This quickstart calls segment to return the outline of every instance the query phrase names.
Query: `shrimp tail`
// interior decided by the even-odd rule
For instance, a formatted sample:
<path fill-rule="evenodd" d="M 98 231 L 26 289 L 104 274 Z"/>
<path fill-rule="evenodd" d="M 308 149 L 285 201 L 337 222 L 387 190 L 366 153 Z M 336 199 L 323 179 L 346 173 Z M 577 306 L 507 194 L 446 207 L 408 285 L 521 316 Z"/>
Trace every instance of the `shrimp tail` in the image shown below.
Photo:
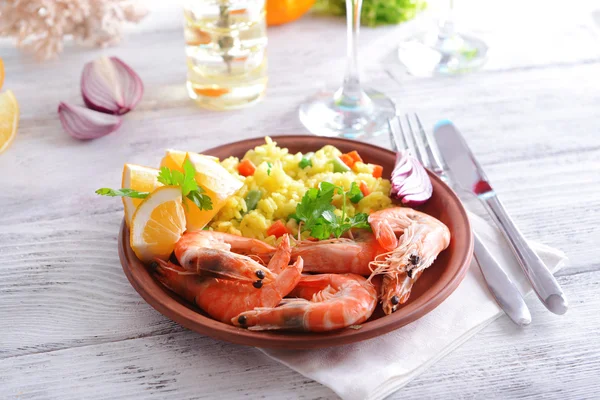
<path fill-rule="evenodd" d="M 253 310 L 244 312 L 231 320 L 232 324 L 239 327 L 244 327 L 250 330 L 262 331 L 263 330 L 279 330 L 283 329 L 288 330 L 305 331 L 304 316 L 310 303 L 307 299 L 286 299 L 277 307 L 256 308 Z"/>
<path fill-rule="evenodd" d="M 386 220 L 380 220 L 373 224 L 372 223 L 373 230 L 375 234 L 376 239 L 382 248 L 383 247 L 386 251 L 391 251 L 397 248 L 398 244 L 398 239 L 391 224 Z"/>
<path fill-rule="evenodd" d="M 151 274 L 161 283 L 170 290 L 186 299 L 188 301 L 193 303 L 197 293 L 196 284 L 204 278 L 198 277 L 192 281 L 189 278 L 190 272 L 177 265 L 158 258 L 155 258 L 149 267 Z"/>

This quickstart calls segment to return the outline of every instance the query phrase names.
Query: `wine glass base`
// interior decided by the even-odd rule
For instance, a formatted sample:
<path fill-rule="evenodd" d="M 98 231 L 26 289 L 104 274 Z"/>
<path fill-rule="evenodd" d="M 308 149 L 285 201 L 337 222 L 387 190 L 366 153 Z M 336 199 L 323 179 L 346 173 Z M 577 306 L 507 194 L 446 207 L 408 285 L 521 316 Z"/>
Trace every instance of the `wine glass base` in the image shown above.
<path fill-rule="evenodd" d="M 300 120 L 311 133 L 320 136 L 354 138 L 376 136 L 388 132 L 388 120 L 396 114 L 396 110 L 394 102 L 382 93 L 368 89 L 364 91 L 368 99 L 359 106 L 350 107 L 338 104 L 335 100 L 338 91 L 330 90 L 322 91 L 310 97 L 300 106 L 299 113 Z"/>
<path fill-rule="evenodd" d="M 436 31 L 416 34 L 400 44 L 398 51 L 398 57 L 409 73 L 416 76 L 449 75 L 455 75 L 474 71 L 484 65 L 487 59 L 488 46 L 478 38 L 468 35 L 457 33 L 444 37 Z"/>

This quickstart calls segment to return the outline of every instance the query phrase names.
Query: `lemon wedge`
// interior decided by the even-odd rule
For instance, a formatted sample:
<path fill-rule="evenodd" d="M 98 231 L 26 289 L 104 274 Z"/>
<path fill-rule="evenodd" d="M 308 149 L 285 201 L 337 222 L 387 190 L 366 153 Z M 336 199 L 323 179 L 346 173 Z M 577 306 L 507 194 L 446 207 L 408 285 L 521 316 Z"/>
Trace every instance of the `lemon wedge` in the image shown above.
<path fill-rule="evenodd" d="M 19 120 L 19 108 L 18 103 L 12 91 L 8 90 L 5 92 L 0 94 L 0 153 L 7 149 L 13 141 L 16 136 Z"/>
<path fill-rule="evenodd" d="M 123 168 L 122 179 L 122 188 L 132 189 L 141 192 L 153 192 L 158 187 L 163 185 L 156 180 L 159 173 L 158 169 L 151 168 L 133 164 L 125 164 Z M 122 197 L 126 222 L 130 227 L 133 215 L 136 209 L 143 200 L 139 199 L 127 197 Z"/>
<path fill-rule="evenodd" d="M 131 223 L 130 242 L 132 248 L 139 259 L 145 262 L 150 262 L 155 257 L 167 259 L 173 251 L 175 245 L 185 230 L 186 223 L 184 210 L 182 205 L 181 188 L 173 186 L 164 186 L 158 188 L 142 201 L 133 215 Z"/>
<path fill-rule="evenodd" d="M 172 170 L 183 171 L 182 166 L 186 156 L 187 152 L 171 149 L 167 149 L 165 155 L 161 161 L 160 165 L 161 167 L 165 166 Z"/>
<path fill-rule="evenodd" d="M 186 158 L 195 166 L 196 174 L 195 179 L 198 184 L 212 200 L 212 210 L 199 210 L 189 199 L 185 199 L 185 210 L 188 230 L 195 230 L 202 229 L 217 213 L 224 205 L 227 199 L 238 191 L 244 184 L 232 175 L 212 157 L 199 154 L 198 153 L 188 152 Z"/>
<path fill-rule="evenodd" d="M 177 170 L 182 172 L 183 170 L 182 166 L 188 152 L 177 150 L 171 149 L 167 149 L 165 155 L 161 161 L 160 165 L 161 167 L 165 166 L 173 170 Z M 210 156 L 202 156 L 213 160 L 214 161 L 218 162 L 218 158 Z M 197 154 L 196 152 L 192 154 Z"/>

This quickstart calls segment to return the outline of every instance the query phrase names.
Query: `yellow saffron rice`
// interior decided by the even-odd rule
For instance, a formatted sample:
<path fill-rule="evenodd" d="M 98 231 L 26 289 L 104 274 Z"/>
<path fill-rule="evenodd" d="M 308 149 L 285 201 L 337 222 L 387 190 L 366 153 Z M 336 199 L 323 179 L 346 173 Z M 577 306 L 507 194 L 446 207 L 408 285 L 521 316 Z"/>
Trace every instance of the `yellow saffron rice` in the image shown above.
<path fill-rule="evenodd" d="M 302 153 L 290 154 L 287 148 L 281 148 L 267 136 L 264 144 L 248 151 L 242 159 L 249 159 L 257 167 L 253 176 L 243 177 L 238 172 L 239 159 L 234 156 L 220 161 L 227 170 L 245 184 L 234 196 L 229 198 L 224 206 L 209 224 L 209 229 L 263 240 L 271 244 L 276 244 L 276 238 L 267 234 L 268 228 L 278 220 L 282 220 L 295 237 L 298 232 L 298 226 L 295 220 L 290 218 L 304 194 L 309 188 L 318 187 L 319 183 L 324 181 L 343 187 L 346 191 L 350 189 L 352 182 L 364 182 L 371 193 L 363 198 L 356 204 L 347 201 L 346 210 L 349 217 L 361 212 L 370 213 L 390 206 L 390 180 L 372 177 L 373 166 L 358 162 L 352 172 L 334 173 L 334 167 L 331 161 L 342 153 L 337 148 L 328 145 L 315 152 L 310 159 L 313 166 L 302 168 L 298 165 L 303 157 Z M 245 199 L 250 190 L 259 190 L 262 195 L 255 209 L 248 212 Z M 333 202 L 341 216 L 342 195 L 335 195 Z M 303 238 L 308 237 L 308 232 L 303 232 Z"/>

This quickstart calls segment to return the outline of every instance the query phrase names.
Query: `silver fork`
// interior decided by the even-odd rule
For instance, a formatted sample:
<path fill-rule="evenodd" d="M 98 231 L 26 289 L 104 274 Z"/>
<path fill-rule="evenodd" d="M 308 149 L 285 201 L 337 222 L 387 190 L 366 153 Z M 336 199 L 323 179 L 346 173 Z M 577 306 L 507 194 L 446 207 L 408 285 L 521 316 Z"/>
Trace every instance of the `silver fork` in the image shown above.
<path fill-rule="evenodd" d="M 520 293 L 514 284 L 487 248 L 477 233 L 473 230 L 474 244 L 474 253 L 475 259 L 481 270 L 487 286 L 499 305 L 506 313 L 513 322 L 519 326 L 527 326 L 531 321 L 531 314 Z M 397 116 L 389 120 L 390 140 L 394 151 L 407 150 L 422 163 L 422 165 L 433 172 L 450 186 L 454 187 L 447 173 L 447 169 L 441 157 L 434 140 L 430 139 L 425 131 L 417 114 L 413 115 L 414 124 L 411 124 L 411 119 L 407 113 L 404 117 Z M 416 124 L 416 129 L 412 128 Z"/>

